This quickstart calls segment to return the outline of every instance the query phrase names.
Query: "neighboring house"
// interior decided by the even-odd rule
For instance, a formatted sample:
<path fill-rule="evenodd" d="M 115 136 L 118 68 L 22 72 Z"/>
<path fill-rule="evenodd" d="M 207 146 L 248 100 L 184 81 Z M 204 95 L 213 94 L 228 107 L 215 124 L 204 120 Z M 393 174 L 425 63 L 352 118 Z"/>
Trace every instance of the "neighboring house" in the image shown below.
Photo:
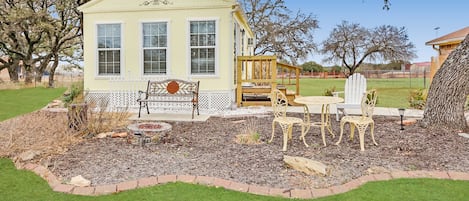
<path fill-rule="evenodd" d="M 254 35 L 248 25 L 244 13 L 236 0 L 154 0 L 150 1 L 140 0 L 93 0 L 79 7 L 83 13 L 84 19 L 84 86 L 90 99 L 108 99 L 113 107 L 136 107 L 137 90 L 145 90 L 147 81 L 174 78 L 196 81 L 200 81 L 200 103 L 201 111 L 223 110 L 230 107 L 236 100 L 235 92 L 236 88 L 236 56 L 248 56 L 253 55 L 253 49 Z"/>
<path fill-rule="evenodd" d="M 430 76 L 432 79 L 436 72 L 441 66 L 448 56 L 464 39 L 469 33 L 469 26 L 462 29 L 456 31 L 437 38 L 429 41 L 424 44 L 429 45 L 431 45 L 438 53 L 438 57 L 432 57 L 432 62 L 431 67 Z"/>

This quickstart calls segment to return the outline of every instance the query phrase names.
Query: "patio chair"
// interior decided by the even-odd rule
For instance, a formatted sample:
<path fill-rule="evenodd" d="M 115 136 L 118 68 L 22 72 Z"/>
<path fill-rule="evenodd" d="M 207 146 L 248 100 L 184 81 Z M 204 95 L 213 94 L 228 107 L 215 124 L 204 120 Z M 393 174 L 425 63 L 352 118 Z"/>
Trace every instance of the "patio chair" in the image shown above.
<path fill-rule="evenodd" d="M 274 118 L 272 124 L 272 134 L 269 143 L 271 143 L 274 137 L 275 131 L 275 126 L 277 122 L 280 126 L 283 133 L 283 151 L 287 151 L 287 141 L 292 138 L 292 128 L 294 124 L 301 125 L 301 134 L 300 139 L 302 139 L 306 147 L 310 146 L 305 142 L 305 134 L 309 131 L 310 127 L 310 118 L 308 108 L 304 106 L 304 119 L 299 118 L 295 117 L 287 117 L 286 114 L 288 106 L 288 101 L 285 95 L 279 89 L 274 89 L 271 93 L 271 101 Z"/>
<path fill-rule="evenodd" d="M 333 91 L 333 96 L 338 97 L 342 92 L 344 95 L 344 101 L 345 102 L 336 104 L 337 109 L 336 114 L 336 120 L 339 121 L 339 113 L 341 112 L 346 116 L 347 114 L 345 110 L 346 109 L 360 109 L 360 105 L 361 99 L 366 90 L 367 86 L 366 78 L 362 75 L 358 73 L 354 73 L 354 74 L 348 77 L 345 83 L 345 86 L 344 91 L 334 92 Z"/>
<path fill-rule="evenodd" d="M 337 146 L 341 141 L 345 124 L 348 123 L 350 124 L 350 139 L 353 140 L 354 132 L 356 126 L 359 133 L 360 145 L 361 151 L 364 151 L 364 134 L 369 124 L 370 126 L 370 131 L 373 143 L 376 145 L 378 145 L 375 140 L 374 135 L 374 121 L 372 118 L 374 109 L 376 102 L 377 97 L 376 90 L 370 90 L 365 93 L 362 97 L 361 104 L 361 109 L 362 113 L 361 116 L 345 116 L 341 118 L 340 125 L 340 134 L 338 142 L 335 142 Z"/>

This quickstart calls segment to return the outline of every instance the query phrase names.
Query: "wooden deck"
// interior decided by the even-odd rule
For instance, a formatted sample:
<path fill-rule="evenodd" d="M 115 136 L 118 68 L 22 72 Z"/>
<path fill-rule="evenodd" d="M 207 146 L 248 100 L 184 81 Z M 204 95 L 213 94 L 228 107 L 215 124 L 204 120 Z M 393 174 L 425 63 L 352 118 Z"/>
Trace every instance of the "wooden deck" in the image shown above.
<path fill-rule="evenodd" d="M 245 106 L 257 106 L 259 105 L 270 106 L 270 93 L 273 88 L 277 88 L 283 92 L 287 97 L 291 105 L 296 104 L 292 101 L 299 95 L 299 76 L 300 68 L 298 67 L 280 63 L 277 63 L 277 60 L 275 56 L 240 56 L 238 58 L 236 76 L 237 74 L 237 83 L 236 98 L 238 107 Z M 295 91 L 287 90 L 287 86 L 295 86 Z"/>

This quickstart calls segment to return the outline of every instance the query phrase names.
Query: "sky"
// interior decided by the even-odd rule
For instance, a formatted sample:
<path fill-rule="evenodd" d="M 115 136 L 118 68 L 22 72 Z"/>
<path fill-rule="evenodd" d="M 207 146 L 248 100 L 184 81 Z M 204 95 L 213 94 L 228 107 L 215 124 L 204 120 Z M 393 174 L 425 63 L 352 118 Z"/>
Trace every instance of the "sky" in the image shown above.
<path fill-rule="evenodd" d="M 323 41 L 327 39 L 332 29 L 345 20 L 354 23 L 358 23 L 367 28 L 372 28 L 384 25 L 390 25 L 398 27 L 405 27 L 410 40 L 415 46 L 417 57 L 411 62 L 423 62 L 430 61 L 431 57 L 438 54 L 431 46 L 426 46 L 425 42 L 469 26 L 469 0 L 390 0 L 390 10 L 383 10 L 383 0 L 285 0 L 286 6 L 294 12 L 299 10 L 304 13 L 311 13 L 319 22 L 319 29 L 316 29 L 313 34 L 315 43 L 319 45 Z M 312 60 L 323 65 L 332 65 L 322 61 L 323 56 L 318 53 L 314 53 L 308 60 Z"/>

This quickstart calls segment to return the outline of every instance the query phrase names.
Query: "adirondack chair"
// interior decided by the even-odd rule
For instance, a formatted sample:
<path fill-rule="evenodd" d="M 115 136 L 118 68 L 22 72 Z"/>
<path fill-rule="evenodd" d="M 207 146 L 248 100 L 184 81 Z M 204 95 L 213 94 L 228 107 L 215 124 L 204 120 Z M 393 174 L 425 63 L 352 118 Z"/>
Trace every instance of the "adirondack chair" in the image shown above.
<path fill-rule="evenodd" d="M 367 86 L 366 78 L 362 75 L 358 73 L 355 73 L 351 76 L 349 76 L 345 83 L 345 86 L 344 91 L 334 92 L 333 91 L 333 96 L 334 96 L 338 97 L 342 92 L 344 95 L 344 101 L 345 102 L 336 104 L 337 108 L 336 116 L 336 120 L 339 121 L 339 113 L 341 112 L 346 116 L 347 114 L 345 110 L 346 109 L 360 109 L 361 107 L 361 100 L 364 93 L 366 92 Z"/>

